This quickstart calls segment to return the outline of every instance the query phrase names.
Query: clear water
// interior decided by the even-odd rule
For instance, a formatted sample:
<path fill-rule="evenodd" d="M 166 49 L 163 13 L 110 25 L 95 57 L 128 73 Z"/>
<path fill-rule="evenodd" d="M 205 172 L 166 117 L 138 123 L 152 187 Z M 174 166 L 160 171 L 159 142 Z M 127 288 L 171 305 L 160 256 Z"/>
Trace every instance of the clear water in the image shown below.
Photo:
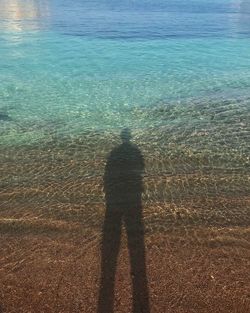
<path fill-rule="evenodd" d="M 250 197 L 250 0 L 0 0 L 0 308 L 0 312 L 97 312 L 108 313 L 117 312 L 132 313 L 132 301 L 137 307 L 133 312 L 177 313 L 184 312 L 207 313 L 250 312 L 249 285 Z M 122 219 L 126 228 L 130 262 L 124 238 L 121 234 Z M 121 256 L 116 264 L 119 247 Z"/>
<path fill-rule="evenodd" d="M 1 141 L 5 143 L 29 143 L 46 138 L 48 133 L 67 134 L 74 135 L 85 129 L 99 130 L 112 129 L 119 129 L 123 127 L 142 128 L 162 124 L 159 116 L 151 119 L 145 118 L 145 111 L 155 108 L 159 103 L 170 104 L 179 104 L 178 109 L 186 109 L 194 101 L 199 102 L 220 101 L 236 99 L 244 101 L 249 97 L 250 77 L 250 1 L 220 0 L 136 1 L 56 1 L 10 1 L 0 0 L 0 23 L 0 111 L 3 117 L 0 123 Z M 249 107 L 245 104 L 241 106 L 245 114 L 249 114 Z"/>

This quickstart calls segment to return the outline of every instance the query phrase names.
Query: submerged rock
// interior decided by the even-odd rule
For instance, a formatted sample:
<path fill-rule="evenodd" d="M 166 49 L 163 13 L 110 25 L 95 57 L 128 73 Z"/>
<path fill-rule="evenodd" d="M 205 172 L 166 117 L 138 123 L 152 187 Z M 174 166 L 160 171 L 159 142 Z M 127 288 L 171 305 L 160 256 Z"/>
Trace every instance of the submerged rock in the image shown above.
<path fill-rule="evenodd" d="M 11 117 L 7 114 L 2 112 L 0 112 L 0 121 L 11 121 Z"/>

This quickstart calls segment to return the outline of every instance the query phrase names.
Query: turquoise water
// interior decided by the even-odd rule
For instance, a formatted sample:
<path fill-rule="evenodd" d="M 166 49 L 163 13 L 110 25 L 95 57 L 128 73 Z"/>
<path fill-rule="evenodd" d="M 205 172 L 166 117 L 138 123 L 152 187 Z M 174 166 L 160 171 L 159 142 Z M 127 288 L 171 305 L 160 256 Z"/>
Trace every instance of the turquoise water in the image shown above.
<path fill-rule="evenodd" d="M 0 0 L 0 238 L 0 312 L 95 312 L 99 300 L 98 312 L 113 313 L 111 301 L 115 298 L 115 312 L 131 312 L 132 301 L 139 306 L 133 312 L 214 312 L 245 312 L 249 312 L 249 277 L 248 273 L 250 232 L 250 15 L 250 0 Z M 125 229 L 127 233 L 130 265 L 126 246 Z M 120 243 L 121 253 L 117 262 Z M 122 219 L 125 227 L 122 232 Z M 114 278 L 116 268 L 118 277 Z"/>
<path fill-rule="evenodd" d="M 123 127 L 146 128 L 164 124 L 161 115 L 150 112 L 159 106 L 176 105 L 179 111 L 186 110 L 192 104 L 192 110 L 196 110 L 192 103 L 221 103 L 227 101 L 231 103 L 240 102 L 236 115 L 249 116 L 250 60 L 250 2 L 237 0 L 145 1 L 37 1 L 14 1 L 0 0 L 0 114 L 0 131 L 1 141 L 8 144 L 38 141 L 53 133 L 74 135 L 86 129 L 98 130 L 119 129 Z"/>

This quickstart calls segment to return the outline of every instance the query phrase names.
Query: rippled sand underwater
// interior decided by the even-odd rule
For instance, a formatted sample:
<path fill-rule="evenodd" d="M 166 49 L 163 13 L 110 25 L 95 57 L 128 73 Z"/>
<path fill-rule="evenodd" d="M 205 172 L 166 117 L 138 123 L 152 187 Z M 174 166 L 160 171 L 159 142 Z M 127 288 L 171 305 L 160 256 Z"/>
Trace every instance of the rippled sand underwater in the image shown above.
<path fill-rule="evenodd" d="M 250 280 L 249 276 L 250 254 L 250 113 L 249 4 L 247 0 L 171 1 L 90 1 L 14 1 L 0 0 L 0 256 L 0 313 L 71 313 L 76 312 L 121 313 L 246 313 L 250 311 Z"/>
<path fill-rule="evenodd" d="M 217 202 L 224 201 L 230 205 L 232 200 L 240 203 L 248 200 L 249 192 L 249 99 L 238 100 L 232 99 L 218 102 L 214 100 L 194 102 L 188 105 L 181 104 L 167 104 L 163 101 L 158 102 L 153 108 L 135 108 L 126 113 L 131 118 L 127 125 L 132 133 L 132 141 L 141 152 L 145 161 L 145 169 L 143 173 L 143 180 L 146 188 L 143 196 L 144 206 L 153 205 L 157 202 L 168 217 L 177 212 L 178 204 L 185 217 L 189 218 L 190 214 L 187 203 L 201 201 L 204 207 L 208 200 L 212 216 L 203 216 L 203 223 L 217 223 L 216 213 L 222 224 L 248 223 L 247 206 L 244 213 L 238 222 L 236 211 L 226 210 L 221 214 L 212 208 Z M 72 208 L 75 206 L 83 212 L 85 205 L 103 206 L 103 178 L 105 165 L 109 154 L 114 148 L 120 144 L 120 133 L 123 128 L 116 128 L 97 130 L 85 129 L 78 118 L 72 122 L 78 126 L 78 133 L 67 134 L 68 126 L 64 126 L 66 131 L 57 131 L 63 129 L 63 125 L 59 125 L 51 123 L 51 127 L 39 125 L 42 136 L 34 141 L 29 140 L 32 132 L 37 132 L 37 125 L 20 128 L 14 121 L 2 114 L 1 126 L 2 136 L 9 143 L 2 141 L 1 157 L 2 177 L 1 182 L 4 199 L 4 205 L 13 207 L 14 203 L 19 204 L 28 202 L 35 208 L 34 213 L 41 209 L 44 202 L 53 214 L 52 205 L 63 208 L 62 214 L 67 212 L 66 207 Z M 11 132 L 14 128 L 20 135 L 21 145 L 11 141 Z M 204 209 L 197 215 L 209 213 Z M 137 125 L 145 125 L 143 129 Z M 74 209 L 71 214 L 77 213 Z M 229 220 L 227 214 L 232 216 Z M 183 207 L 187 205 L 186 211 Z"/>
<path fill-rule="evenodd" d="M 138 148 L 144 159 L 145 167 L 142 177 L 144 188 L 142 196 L 143 222 L 145 226 L 145 240 L 147 276 L 152 312 L 229 312 L 247 312 L 249 307 L 249 281 L 247 273 L 249 262 L 250 183 L 249 175 L 249 99 L 232 100 L 194 101 L 188 105 L 167 103 L 162 99 L 152 109 L 142 107 L 134 108 L 125 113 L 131 117 L 128 123 L 132 136 L 131 142 Z M 21 128 L 12 120 L 2 113 L 1 124 L 2 139 L 9 138 L 1 143 L 1 215 L 0 228 L 3 252 L 1 261 L 2 301 L 10 312 L 15 312 L 18 304 L 20 312 L 35 311 L 52 312 L 93 312 L 97 304 L 100 274 L 102 228 L 106 208 L 104 190 L 104 173 L 109 153 L 121 144 L 120 134 L 123 128 L 89 129 L 81 130 L 81 120 L 73 121 L 80 128 L 73 134 L 67 134 L 67 126 L 50 123 L 50 128 L 40 126 L 41 137 L 29 143 L 30 133 L 37 132 L 36 125 Z M 117 269 L 115 299 L 115 308 L 127 313 L 132 304 L 129 270 L 129 259 L 126 243 L 126 237 L 123 229 L 121 248 Z M 21 143 L 10 142 L 13 127 L 20 135 Z"/>

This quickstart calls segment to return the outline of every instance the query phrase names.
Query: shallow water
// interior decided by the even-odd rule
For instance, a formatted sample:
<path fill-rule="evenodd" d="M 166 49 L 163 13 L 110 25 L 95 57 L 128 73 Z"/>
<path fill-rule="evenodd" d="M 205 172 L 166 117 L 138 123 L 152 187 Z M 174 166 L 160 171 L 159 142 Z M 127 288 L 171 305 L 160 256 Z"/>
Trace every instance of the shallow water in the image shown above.
<path fill-rule="evenodd" d="M 0 27 L 1 76 L 0 99 L 1 114 L 8 114 L 13 122 L 0 124 L 1 141 L 5 143 L 21 142 L 30 143 L 46 137 L 49 132 L 72 135 L 89 128 L 96 130 L 115 129 L 124 127 L 141 128 L 149 126 L 148 119 L 137 115 L 137 111 L 154 109 L 159 102 L 164 102 L 164 106 L 181 103 L 185 108 L 194 102 L 216 102 L 243 99 L 245 106 L 236 113 L 239 118 L 243 114 L 249 114 L 249 105 L 245 98 L 249 97 L 250 75 L 249 43 L 250 27 L 249 21 L 250 7 L 248 1 L 174 1 L 153 1 L 136 2 L 103 1 L 99 2 L 65 1 L 16 1 L 11 4 L 7 1 L 1 0 Z M 150 126 L 157 126 L 160 121 L 158 117 L 150 119 Z"/>
<path fill-rule="evenodd" d="M 15 312 L 21 302 L 21 312 L 26 312 L 44 303 L 36 297 L 41 292 L 39 283 L 34 283 L 36 274 L 30 274 L 32 283 L 20 278 L 31 270 L 40 272 L 39 263 L 48 269 L 52 263 L 56 265 L 52 282 L 64 272 L 71 287 L 57 296 L 62 307 L 61 312 L 79 312 L 82 304 L 82 312 L 94 312 L 98 296 L 92 294 L 98 284 L 92 279 L 102 272 L 94 266 L 101 258 L 97 240 L 101 241 L 103 224 L 116 224 L 118 220 L 105 221 L 105 211 L 116 201 L 122 209 L 130 203 L 127 198 L 134 198 L 143 213 L 140 217 L 145 229 L 145 245 L 148 257 L 149 283 L 152 305 L 152 312 L 191 312 L 198 305 L 196 312 L 228 312 L 229 302 L 234 301 L 238 312 L 247 312 L 247 271 L 245 267 L 249 259 L 250 180 L 249 176 L 250 158 L 250 0 L 164 0 L 122 1 L 18 0 L 12 1 L 0 0 L 0 233 L 4 238 L 6 255 L 0 261 L 3 268 L 1 289 L 6 291 L 5 297 L 0 298 L 10 312 Z M 81 285 L 76 266 L 90 279 L 85 291 L 86 299 L 79 288 L 78 309 L 73 308 L 72 299 L 64 296 Z M 50 313 L 60 310 L 50 297 L 56 289 L 48 281 L 50 275 L 41 274 L 44 284 L 50 293 L 43 297 Z M 191 280 L 199 286 L 204 271 L 203 281 L 221 272 L 222 277 L 216 288 L 209 284 L 188 292 Z M 173 277 L 172 285 L 155 268 L 162 266 L 164 275 L 181 272 L 184 278 Z M 27 286 L 35 290 L 34 299 L 27 302 L 22 290 L 29 290 Z M 128 289 L 122 287 L 126 281 L 122 267 L 118 273 L 121 292 Z M 62 260 L 56 259 L 54 248 L 60 241 Z M 22 273 L 16 271 L 15 261 L 10 261 L 13 255 L 24 268 Z M 172 292 L 177 302 L 168 300 L 172 307 L 162 305 Z M 82 260 L 85 249 L 89 249 L 89 260 Z M 204 297 L 199 308 L 199 293 L 202 288 Z M 125 128 L 132 138 L 121 138 Z M 67 259 L 69 246 L 75 259 Z M 49 238 L 43 249 L 39 247 L 44 238 Z M 38 251 L 31 266 L 33 248 Z M 216 263 L 219 257 L 227 259 L 224 263 Z M 194 298 L 188 305 L 184 302 L 190 296 Z M 125 304 L 122 312 L 130 312 Z M 103 255 L 112 253 L 104 248 Z M 68 270 L 60 267 L 64 261 Z M 119 229 L 108 241 L 117 236 Z M 7 287 L 13 283 L 11 293 Z M 195 273 L 189 274 L 194 265 Z M 126 225 L 127 235 L 131 227 Z M 24 253 L 30 256 L 23 260 Z M 211 272 L 207 273 L 204 264 Z M 45 255 L 41 261 L 40 253 Z"/>

